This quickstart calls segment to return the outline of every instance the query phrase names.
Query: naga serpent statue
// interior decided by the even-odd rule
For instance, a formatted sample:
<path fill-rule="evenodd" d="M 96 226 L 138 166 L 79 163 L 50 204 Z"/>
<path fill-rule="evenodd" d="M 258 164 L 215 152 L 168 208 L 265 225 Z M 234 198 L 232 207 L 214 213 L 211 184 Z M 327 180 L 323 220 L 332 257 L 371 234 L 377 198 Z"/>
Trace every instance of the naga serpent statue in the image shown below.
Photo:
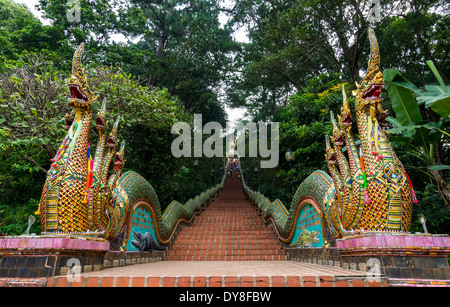
<path fill-rule="evenodd" d="M 67 132 L 52 162 L 43 189 L 37 212 L 40 216 L 43 236 L 47 234 L 93 236 L 103 238 L 111 242 L 114 249 L 126 250 L 133 225 L 140 225 L 145 231 L 152 230 L 158 243 L 163 245 L 169 243 L 179 222 L 190 222 L 194 214 L 223 187 L 223 182 L 183 204 L 173 201 L 162 214 L 157 195 L 149 182 L 136 172 L 130 171 L 123 173 L 125 142 L 121 143 L 117 152 L 118 143 L 117 136 L 120 117 L 116 120 L 110 133 L 106 133 L 107 124 L 106 117 L 106 100 L 104 100 L 95 120 L 98 137 L 95 153 L 91 150 L 89 140 L 93 115 L 93 104 L 98 98 L 88 85 L 81 60 L 85 44 L 81 44 L 76 50 L 73 58 L 72 73 L 68 86 L 70 93 L 67 104 L 74 108 L 72 114 L 65 116 L 66 128 Z M 113 169 L 111 175 L 109 169 L 112 161 Z"/>
<path fill-rule="evenodd" d="M 289 212 L 279 200 L 272 202 L 259 192 L 252 191 L 244 184 L 244 189 L 263 214 L 265 220 L 273 223 L 280 239 L 286 243 L 295 242 L 305 228 L 331 233 L 333 238 L 341 238 L 355 231 L 386 231 L 405 232 L 409 231 L 411 222 L 412 204 L 417 202 L 412 185 L 407 174 L 389 142 L 385 120 L 389 113 L 381 108 L 381 92 L 384 82 L 380 66 L 379 47 L 373 30 L 369 27 L 370 55 L 367 72 L 354 93 L 355 101 L 356 125 L 358 129 L 360 144 L 358 148 L 351 130 L 353 120 L 349 104 L 343 87 L 343 105 L 337 122 L 332 112 L 331 119 L 333 127 L 333 137 L 326 136 L 326 159 L 331 177 L 323 171 L 315 171 L 301 183 L 295 194 Z M 326 246 L 327 242 L 324 236 L 321 244 Z M 342 151 L 345 145 L 347 154 Z"/>
<path fill-rule="evenodd" d="M 411 221 L 412 203 L 417 202 L 411 182 L 401 163 L 389 143 L 385 120 L 389 113 L 381 108 L 381 92 L 384 82 L 380 67 L 379 47 L 373 30 L 369 28 L 370 57 L 366 74 L 355 92 L 355 111 L 360 143 L 359 149 L 351 130 L 353 119 L 344 89 L 341 113 L 337 121 L 332 113 L 333 137 L 326 136 L 326 159 L 331 176 L 320 170 L 312 173 L 299 187 L 294 195 L 289 211 L 279 199 L 272 202 L 259 192 L 252 191 L 242 179 L 243 188 L 267 221 L 272 221 L 281 241 L 294 245 L 305 241 L 303 237 L 308 233 L 314 234 L 314 239 L 305 246 L 328 246 L 328 239 L 341 238 L 356 231 L 409 232 Z M 179 222 L 190 222 L 194 214 L 223 188 L 225 176 L 219 184 L 184 204 L 174 201 L 161 213 L 158 197 L 149 182 L 137 173 L 130 171 L 123 173 L 124 159 L 124 142 L 116 153 L 119 118 L 115 122 L 111 133 L 106 136 L 106 104 L 105 99 L 96 118 L 98 138 L 95 154 L 91 155 L 89 139 L 93 114 L 93 103 L 97 98 L 88 85 L 80 60 L 85 45 L 81 44 L 74 53 L 72 75 L 68 86 L 70 91 L 69 103 L 74 109 L 71 115 L 65 115 L 67 133 L 61 144 L 49 170 L 39 205 L 43 234 L 98 236 L 110 241 L 113 249 L 141 248 L 148 245 L 139 233 L 152 234 L 157 244 L 162 245 L 169 243 Z M 128 243 L 132 230 L 138 241 Z M 109 167 L 114 158 L 113 171 L 109 175 Z M 345 144 L 347 153 L 342 152 Z"/>

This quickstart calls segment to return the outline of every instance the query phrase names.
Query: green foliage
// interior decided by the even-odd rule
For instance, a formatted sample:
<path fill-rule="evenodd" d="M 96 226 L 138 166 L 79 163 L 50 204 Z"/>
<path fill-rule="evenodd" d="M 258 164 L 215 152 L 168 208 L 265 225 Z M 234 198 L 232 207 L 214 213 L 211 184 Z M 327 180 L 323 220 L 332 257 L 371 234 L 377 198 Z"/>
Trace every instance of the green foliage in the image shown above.
<path fill-rule="evenodd" d="M 450 211 L 442 206 L 442 198 L 437 192 L 437 186 L 432 184 L 428 184 L 424 191 L 418 191 L 418 197 L 421 201 L 414 206 L 412 218 L 411 232 L 424 232 L 422 225 L 418 220 L 420 214 L 423 214 L 427 220 L 426 225 L 429 233 L 439 234 L 444 233 L 450 233 Z"/>
<path fill-rule="evenodd" d="M 450 209 L 450 192 L 448 186 L 445 170 L 450 168 L 447 164 L 449 162 L 444 155 L 441 159 L 441 152 L 445 150 L 441 143 L 449 140 L 450 134 L 448 128 L 450 121 L 448 116 L 450 109 L 450 96 L 448 92 L 448 88 L 432 62 L 427 62 L 439 82 L 439 86 L 435 85 L 425 85 L 426 90 L 419 89 L 413 84 L 405 78 L 395 69 L 386 69 L 383 74 L 387 85 L 387 90 L 391 99 L 392 107 L 396 114 L 396 118 L 390 118 L 388 119 L 395 127 L 389 130 L 392 133 L 401 133 L 406 137 L 414 140 L 409 153 L 421 161 L 427 167 L 427 171 L 421 170 L 430 177 L 434 179 L 438 187 L 438 192 L 441 196 L 446 207 Z M 441 116 L 438 120 L 424 120 L 420 111 L 420 105 L 425 105 L 425 111 L 428 107 Z"/>
<path fill-rule="evenodd" d="M 223 123 L 225 122 L 225 113 L 217 98 L 217 90 L 226 75 L 226 68 L 231 65 L 230 53 L 237 50 L 237 45 L 232 41 L 230 29 L 220 27 L 218 18 L 219 12 L 217 3 L 213 1 L 197 1 L 193 2 L 173 1 L 162 1 L 149 3 L 148 1 L 132 0 L 119 9 L 121 20 L 118 27 L 126 35 L 141 36 L 141 41 L 136 45 L 151 51 L 143 62 L 144 66 L 141 77 L 147 79 L 147 86 L 155 86 L 167 88 L 171 94 L 180 98 L 186 108 L 198 113 L 209 116 L 212 120 Z M 219 112 L 210 112 L 211 108 Z"/>
<path fill-rule="evenodd" d="M 0 95 L 1 109 L 0 158 L 2 162 L 0 170 L 0 204 L 5 224 L 0 227 L 0 231 L 12 234 L 21 234 L 24 217 L 34 213 L 42 188 L 51 159 L 65 134 L 64 125 L 64 114 L 69 113 L 70 109 L 67 105 L 68 89 L 67 91 L 68 72 L 62 73 L 54 69 L 53 63 L 41 56 L 21 60 L 19 65 L 0 75 L 1 90 Z M 192 159 L 176 159 L 172 157 L 170 147 L 174 136 L 170 133 L 172 124 L 179 121 L 192 122 L 192 115 L 186 111 L 179 99 L 170 95 L 166 89 L 150 89 L 140 84 L 120 68 L 110 67 L 86 67 L 86 71 L 91 88 L 95 88 L 100 101 L 107 97 L 107 109 L 110 129 L 114 118 L 121 114 L 118 139 L 126 141 L 125 158 L 125 170 L 134 170 L 139 172 L 153 185 L 159 196 L 163 209 L 174 199 L 184 202 L 193 196 L 195 183 L 198 193 L 212 186 L 211 167 L 221 165 L 217 159 L 211 159 L 209 163 L 201 162 L 197 171 L 197 181 L 192 181 Z M 96 144 L 96 131 L 92 127 L 91 136 L 91 144 Z M 100 102 L 93 104 L 94 110 L 100 107 Z M 217 168 L 214 179 L 220 176 Z"/>
<path fill-rule="evenodd" d="M 286 107 L 289 96 L 305 87 L 311 78 L 322 73 L 339 73 L 342 79 L 352 84 L 360 79 L 361 70 L 366 69 L 369 48 L 366 29 L 370 26 L 367 20 L 368 2 L 340 0 L 288 1 L 262 1 L 238 0 L 233 10 L 230 23 L 248 29 L 250 43 L 243 45 L 243 51 L 237 59 L 240 74 L 236 74 L 229 96 L 230 106 L 245 106 L 254 120 L 265 120 L 272 117 L 279 109 Z M 382 66 L 397 68 L 404 75 L 415 83 L 428 83 L 435 77 L 422 67 L 426 60 L 432 60 L 445 82 L 450 72 L 450 46 L 448 38 L 450 31 L 449 5 L 442 1 L 406 1 L 400 2 L 389 0 L 380 2 L 381 21 L 375 25 L 380 49 Z"/>
<path fill-rule="evenodd" d="M 248 169 L 249 174 L 245 177 L 254 190 L 258 190 L 271 200 L 280 199 L 288 208 L 293 196 L 292 185 L 295 191 L 299 185 L 309 174 L 318 169 L 327 170 L 324 154 L 325 142 L 325 135 L 333 130 L 330 121 L 330 111 L 337 113 L 342 104 L 341 83 L 337 74 L 322 74 L 308 81 L 308 85 L 296 94 L 290 97 L 287 106 L 276 113 L 273 117 L 273 122 L 279 122 L 279 155 L 280 159 L 278 167 L 271 169 L 260 169 L 256 174 L 253 169 L 259 166 L 259 160 L 254 158 L 248 158 L 244 160 L 244 171 Z M 288 149 L 294 150 L 295 158 L 292 170 L 285 158 L 285 154 Z M 274 182 L 279 183 L 274 186 Z"/>
<path fill-rule="evenodd" d="M 30 197 L 27 202 L 18 206 L 12 206 L 0 203 L 0 220 L 2 221 L 0 224 L 0 233 L 11 234 L 24 234 L 28 226 L 28 217 L 35 211 L 39 201 Z M 33 233 L 39 234 L 41 231 L 41 227 L 39 218 L 37 218 L 35 222 L 30 229 L 30 234 Z"/>
<path fill-rule="evenodd" d="M 440 1 L 425 1 L 412 7 L 412 10 L 399 14 L 386 15 L 383 19 L 378 28 L 377 35 L 379 39 L 381 56 L 381 61 L 384 67 L 390 67 L 398 69 L 400 73 L 413 83 L 423 87 L 427 84 L 435 82 L 435 77 L 424 65 L 427 60 L 432 60 L 440 74 L 443 76 L 450 76 L 450 58 L 447 56 L 450 50 L 450 44 L 444 38 L 449 36 L 450 32 L 450 17 L 448 13 L 448 6 L 441 6 Z M 448 77 L 443 80 L 448 83 Z"/>

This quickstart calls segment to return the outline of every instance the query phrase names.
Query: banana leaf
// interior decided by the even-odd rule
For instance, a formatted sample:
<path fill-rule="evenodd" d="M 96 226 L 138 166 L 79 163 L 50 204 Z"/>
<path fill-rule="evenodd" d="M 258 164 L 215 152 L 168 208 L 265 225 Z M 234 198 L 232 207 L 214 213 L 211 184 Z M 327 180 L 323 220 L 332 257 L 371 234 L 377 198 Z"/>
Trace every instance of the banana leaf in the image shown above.
<path fill-rule="evenodd" d="M 395 83 L 396 87 L 404 89 L 403 90 L 399 90 L 405 98 L 411 99 L 410 96 L 415 94 L 417 98 L 417 102 L 419 105 L 424 104 L 426 108 L 430 108 L 439 115 L 445 117 L 450 116 L 450 86 L 444 84 L 442 79 L 434 65 L 431 61 L 427 61 L 427 63 L 435 75 L 440 85 L 426 85 L 424 90 L 418 88 L 412 83 L 401 75 L 396 69 L 386 69 L 383 73 L 384 79 L 388 84 L 387 91 L 391 83 Z M 418 108 L 418 107 L 408 112 L 413 116 Z M 406 94 L 407 89 L 414 93 Z M 416 123 L 422 119 L 414 118 Z M 397 111 L 395 108 L 394 110 L 397 115 Z M 394 91 L 393 87 L 390 91 Z M 398 105 L 400 106 L 404 107 L 404 105 Z"/>
<path fill-rule="evenodd" d="M 416 129 L 414 126 L 419 122 L 423 121 L 420 111 L 418 103 L 417 104 L 415 93 L 420 92 L 424 92 L 418 88 L 404 77 L 395 69 L 385 69 L 383 74 L 386 84 L 386 89 L 391 99 L 392 107 L 396 114 L 396 118 L 402 127 L 397 129 L 405 131 L 405 136 L 412 136 L 417 145 L 426 147 L 429 143 L 427 139 L 429 132 L 426 128 L 422 127 Z"/>

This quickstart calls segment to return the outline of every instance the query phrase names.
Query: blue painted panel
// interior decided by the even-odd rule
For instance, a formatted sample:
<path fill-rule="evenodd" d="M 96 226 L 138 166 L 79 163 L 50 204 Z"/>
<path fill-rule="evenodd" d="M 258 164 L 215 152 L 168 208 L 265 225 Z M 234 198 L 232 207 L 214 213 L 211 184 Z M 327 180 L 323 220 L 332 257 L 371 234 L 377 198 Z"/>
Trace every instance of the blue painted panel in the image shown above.
<path fill-rule="evenodd" d="M 300 235 L 305 229 L 310 232 L 314 231 L 319 233 L 316 238 L 319 242 L 313 242 L 311 247 L 322 247 L 324 243 L 322 230 L 321 223 L 321 216 L 317 211 L 312 204 L 305 204 L 301 209 L 295 226 L 295 230 L 290 244 L 296 243 Z"/>
<path fill-rule="evenodd" d="M 131 231 L 141 232 L 143 234 L 147 232 L 150 232 L 155 240 L 157 242 L 154 222 L 150 210 L 145 206 L 138 206 L 132 216 L 131 230 L 129 239 L 126 247 L 128 251 L 139 251 L 131 242 L 135 239 Z"/>

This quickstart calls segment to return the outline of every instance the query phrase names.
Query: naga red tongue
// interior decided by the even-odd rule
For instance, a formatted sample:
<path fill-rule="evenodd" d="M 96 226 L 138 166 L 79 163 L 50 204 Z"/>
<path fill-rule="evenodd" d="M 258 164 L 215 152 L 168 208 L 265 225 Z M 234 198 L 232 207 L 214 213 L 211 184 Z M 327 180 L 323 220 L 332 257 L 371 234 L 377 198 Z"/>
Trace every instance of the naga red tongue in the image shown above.
<path fill-rule="evenodd" d="M 374 91 L 373 95 L 374 97 L 378 97 L 380 95 L 381 91 L 381 89 L 378 89 Z"/>

